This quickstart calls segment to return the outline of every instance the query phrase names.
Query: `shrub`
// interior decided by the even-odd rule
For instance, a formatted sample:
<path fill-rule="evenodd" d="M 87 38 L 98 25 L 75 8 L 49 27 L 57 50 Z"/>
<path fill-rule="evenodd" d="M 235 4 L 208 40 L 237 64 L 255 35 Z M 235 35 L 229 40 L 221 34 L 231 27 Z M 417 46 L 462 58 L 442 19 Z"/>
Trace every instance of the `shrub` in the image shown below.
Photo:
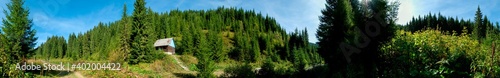
<path fill-rule="evenodd" d="M 256 76 L 253 70 L 252 66 L 247 63 L 246 64 L 231 66 L 225 69 L 224 70 L 225 74 L 222 75 L 222 77 L 240 78 L 255 78 Z"/>
<path fill-rule="evenodd" d="M 411 77 L 464 77 L 471 76 L 478 70 L 484 70 L 485 66 L 485 61 L 488 60 L 486 51 L 489 49 L 481 46 L 477 40 L 470 38 L 468 34 L 462 34 L 460 35 L 443 33 L 438 30 L 429 29 L 412 33 L 401 30 L 397 32 L 394 38 L 389 42 L 384 45 L 381 49 L 383 52 L 380 57 L 385 61 L 381 64 L 386 68 L 381 68 L 383 76 L 392 77 L 410 76 Z"/>
<path fill-rule="evenodd" d="M 180 60 L 183 62 L 187 65 L 197 64 L 198 62 L 198 61 L 194 56 L 188 55 L 180 55 Z"/>
<path fill-rule="evenodd" d="M 112 50 L 112 51 L 108 53 L 108 57 L 109 55 L 108 60 L 111 62 L 116 62 L 123 63 L 125 60 L 125 58 L 127 54 L 125 53 L 119 53 L 121 52 L 117 49 L 116 49 Z"/>
<path fill-rule="evenodd" d="M 288 61 L 281 62 L 283 61 L 278 62 L 274 62 L 267 60 L 269 61 L 264 62 L 261 68 L 258 72 L 259 77 L 263 77 L 278 78 L 287 78 L 291 77 L 297 73 L 298 73 L 298 70 L 294 68 L 292 63 Z"/>

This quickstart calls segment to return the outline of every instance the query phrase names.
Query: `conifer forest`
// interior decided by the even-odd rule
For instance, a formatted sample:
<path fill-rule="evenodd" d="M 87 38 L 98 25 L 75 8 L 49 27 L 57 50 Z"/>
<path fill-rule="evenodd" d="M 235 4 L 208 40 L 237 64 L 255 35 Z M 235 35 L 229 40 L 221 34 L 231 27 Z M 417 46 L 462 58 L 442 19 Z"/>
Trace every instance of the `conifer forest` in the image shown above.
<path fill-rule="evenodd" d="M 100 22 L 84 32 L 75 32 L 65 35 L 52 35 L 40 44 L 36 41 L 41 39 L 36 36 L 38 29 L 34 27 L 35 23 L 31 14 L 32 9 L 26 6 L 25 0 L 10 0 L 3 9 L 4 16 L 0 28 L 0 77 L 26 78 L 53 77 L 75 78 L 98 77 L 127 78 L 131 77 L 180 78 L 190 77 L 199 78 L 284 78 L 369 78 L 373 77 L 390 78 L 413 78 L 417 77 L 426 78 L 442 77 L 447 78 L 484 78 L 500 78 L 500 46 L 500 26 L 494 15 L 483 14 L 482 5 L 474 6 L 474 18 L 466 19 L 460 16 L 454 16 L 444 15 L 439 12 L 430 12 L 424 15 L 414 16 L 406 24 L 397 24 L 399 10 L 405 9 L 398 0 L 327 0 L 317 19 L 319 23 L 317 27 L 295 28 L 295 30 L 285 30 L 284 25 L 277 22 L 278 19 L 255 10 L 226 6 L 204 10 L 182 10 L 171 8 L 165 12 L 153 11 L 145 0 L 134 0 L 132 4 L 123 4 L 121 19 L 110 22 Z M 173 54 L 166 53 L 172 49 L 155 46 L 162 43 L 162 39 L 168 40 L 168 47 L 175 48 Z M 47 65 L 61 66 L 64 70 L 54 69 Z M 316 37 L 318 42 L 311 42 L 310 37 Z M 308 35 L 308 33 L 315 33 L 315 35 Z M 310 31 L 306 29 L 313 29 L 316 31 Z M 133 5 L 127 9 L 127 5 Z"/>

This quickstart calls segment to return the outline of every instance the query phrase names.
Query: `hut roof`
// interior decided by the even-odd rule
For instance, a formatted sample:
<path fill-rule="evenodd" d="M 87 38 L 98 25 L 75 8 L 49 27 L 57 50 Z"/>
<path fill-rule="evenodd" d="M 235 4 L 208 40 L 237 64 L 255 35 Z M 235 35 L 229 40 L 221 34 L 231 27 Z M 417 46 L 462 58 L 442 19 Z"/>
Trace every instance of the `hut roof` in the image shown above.
<path fill-rule="evenodd" d="M 173 38 L 166 38 L 164 39 L 160 39 L 158 40 L 154 43 L 154 47 L 165 46 L 170 46 L 175 47 L 173 40 Z"/>

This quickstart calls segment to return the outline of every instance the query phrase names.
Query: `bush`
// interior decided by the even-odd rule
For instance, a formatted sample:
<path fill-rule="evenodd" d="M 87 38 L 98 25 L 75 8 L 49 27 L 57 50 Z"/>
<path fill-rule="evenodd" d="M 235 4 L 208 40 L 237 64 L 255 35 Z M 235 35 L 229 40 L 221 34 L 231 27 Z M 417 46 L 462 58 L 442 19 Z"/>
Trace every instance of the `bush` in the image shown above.
<path fill-rule="evenodd" d="M 167 57 L 167 55 L 162 52 L 164 51 L 159 50 L 155 50 L 152 52 L 151 53 L 152 60 L 163 59 Z"/>
<path fill-rule="evenodd" d="M 464 33 L 460 35 L 443 33 L 441 31 L 430 29 L 427 30 L 419 31 L 413 33 L 400 30 L 396 34 L 394 38 L 389 42 L 384 45 L 381 49 L 383 52 L 380 57 L 385 61 L 381 64 L 386 68 L 380 68 L 382 76 L 393 77 L 409 76 L 412 77 L 457 77 L 480 76 L 477 72 L 488 71 L 487 69 L 492 69 L 489 65 L 491 58 L 486 57 L 491 57 L 490 53 L 491 49 L 486 46 L 479 44 L 479 42 L 469 37 L 469 35 Z"/>
<path fill-rule="evenodd" d="M 255 78 L 256 76 L 253 70 L 252 66 L 247 63 L 246 64 L 240 65 L 231 66 L 225 69 L 224 70 L 225 74 L 222 75 L 222 77 L 240 78 Z"/>
<path fill-rule="evenodd" d="M 198 60 L 193 56 L 189 55 L 180 55 L 180 60 L 186 64 L 187 65 L 198 64 Z"/>
<path fill-rule="evenodd" d="M 297 72 L 298 74 L 298 70 L 294 68 L 292 63 L 288 61 L 280 62 L 272 62 L 268 60 L 269 61 L 264 62 L 261 68 L 258 72 L 259 77 L 263 77 L 278 78 L 286 78 L 293 77 Z"/>
<path fill-rule="evenodd" d="M 383 73 L 387 76 L 397 76 L 428 77 L 438 77 L 442 76 L 449 77 L 456 76 L 460 77 L 469 76 L 470 72 L 469 66 L 471 62 L 471 57 L 465 53 L 470 53 L 475 52 L 476 48 L 479 47 L 477 40 L 471 39 L 468 35 L 464 34 L 459 36 L 455 36 L 443 33 L 437 30 L 428 30 L 420 31 L 413 33 L 400 30 L 401 31 L 397 31 L 396 35 L 391 41 L 381 48 L 383 52 L 382 57 L 385 60 L 384 65 L 389 65 Z"/>
<path fill-rule="evenodd" d="M 116 62 L 123 63 L 125 60 L 125 58 L 127 54 L 126 53 L 122 53 L 117 49 L 116 49 L 112 50 L 112 51 L 108 53 L 108 57 L 109 55 L 108 60 L 111 62 Z M 76 58 L 75 59 L 76 61 Z"/>

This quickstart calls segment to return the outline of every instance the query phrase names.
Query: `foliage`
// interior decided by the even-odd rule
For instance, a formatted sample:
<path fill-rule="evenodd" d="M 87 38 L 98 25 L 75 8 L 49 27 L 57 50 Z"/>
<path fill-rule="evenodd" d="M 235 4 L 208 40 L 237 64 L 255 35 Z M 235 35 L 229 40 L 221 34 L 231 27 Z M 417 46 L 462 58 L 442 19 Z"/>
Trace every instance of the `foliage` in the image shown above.
<path fill-rule="evenodd" d="M 225 69 L 224 70 L 225 73 L 224 73 L 222 77 L 240 78 L 254 78 L 256 77 L 256 73 L 252 70 L 254 70 L 250 64 L 246 63 L 247 64 L 240 64 L 229 67 Z"/>
<path fill-rule="evenodd" d="M 70 56 L 69 53 L 65 53 L 67 52 L 67 44 L 65 38 L 61 36 L 52 36 L 54 37 L 49 37 L 46 42 L 47 43 L 43 43 L 38 47 L 43 47 L 39 49 L 36 54 L 39 54 L 40 57 L 38 57 L 43 59 L 56 58 L 62 58 Z"/>
<path fill-rule="evenodd" d="M 297 72 L 298 74 L 298 70 L 294 68 L 292 63 L 290 62 L 284 61 L 286 62 L 273 62 L 269 60 L 268 60 L 264 62 L 264 63 L 261 67 L 261 69 L 257 72 L 258 76 L 256 77 L 262 77 L 279 78 L 286 78 L 293 77 Z"/>
<path fill-rule="evenodd" d="M 13 69 L 14 64 L 26 60 L 24 59 L 32 56 L 35 50 L 34 48 L 36 43 L 37 37 L 35 37 L 36 31 L 32 27 L 33 24 L 31 19 L 28 18 L 29 10 L 24 7 L 23 8 L 24 2 L 23 0 L 11 0 L 10 3 L 6 4 L 8 10 L 4 10 L 5 17 L 2 22 L 3 26 L 2 24 L 0 35 L 0 58 L 0 67 L 0 72 L 2 77 L 6 76 L 10 76 L 14 77 L 17 76 L 21 76 L 25 74 L 23 71 L 15 70 Z"/>
<path fill-rule="evenodd" d="M 139 57 L 144 57 L 142 62 L 146 62 L 145 58 L 154 59 L 147 57 L 155 55 L 152 44 L 155 40 L 159 39 L 172 37 L 176 45 L 176 53 L 188 55 L 194 55 L 197 57 L 200 48 L 207 48 L 214 52 L 214 57 L 215 62 L 221 62 L 227 60 L 232 60 L 252 62 L 260 62 L 263 58 L 272 57 L 274 61 L 285 59 L 292 61 L 294 48 L 303 53 L 304 58 L 310 59 L 316 61 L 309 61 L 306 63 L 316 63 L 321 62 L 322 58 L 318 58 L 319 54 L 315 53 L 315 47 L 309 45 L 305 32 L 296 31 L 296 35 L 302 35 L 292 37 L 283 30 L 272 17 L 262 15 L 250 10 L 246 11 L 242 9 L 220 7 L 216 9 L 204 11 L 205 10 L 189 10 L 183 11 L 177 10 L 173 10 L 163 13 L 159 13 L 148 11 L 148 7 L 144 10 L 147 12 L 143 15 L 128 16 L 124 13 L 121 20 L 115 22 L 105 23 L 100 23 L 92 29 L 84 33 L 70 34 L 67 48 L 66 57 L 83 60 L 103 60 L 112 59 L 118 61 L 128 59 L 129 64 L 139 62 Z M 198 47 L 201 39 L 206 39 L 208 47 Z M 39 47 L 38 50 L 54 51 L 55 50 Z M 143 24 L 139 24 L 139 18 L 144 19 Z M 140 25 L 147 25 L 143 30 Z M 43 44 L 56 44 L 51 42 L 47 42 Z M 138 35 L 144 31 L 143 37 Z M 134 14 L 142 14 L 142 12 L 138 12 Z M 295 44 L 300 42 L 301 46 Z M 205 38 L 200 36 L 208 36 Z"/>
<path fill-rule="evenodd" d="M 486 37 L 485 36 L 485 32 L 486 28 L 485 30 L 485 25 L 483 25 L 483 22 L 487 22 L 485 21 L 487 20 L 482 18 L 483 16 L 479 6 L 478 6 L 475 16 L 475 25 L 474 30 L 472 36 L 473 34 L 474 38 L 478 39 Z M 486 19 L 486 16 L 485 17 Z"/>
<path fill-rule="evenodd" d="M 210 51 L 208 42 L 204 39 L 198 39 L 201 40 L 197 42 L 199 42 L 199 49 L 197 55 L 196 55 L 200 62 L 197 64 L 197 68 L 199 68 L 199 72 L 201 72 L 196 76 L 199 77 L 208 78 L 212 78 L 216 77 L 212 74 L 215 69 L 215 64 L 213 56 L 214 54 Z M 202 36 L 202 38 L 206 38 L 206 36 Z"/>
<path fill-rule="evenodd" d="M 149 41 L 151 39 L 148 39 L 151 34 L 148 34 L 154 31 L 148 31 L 148 29 L 152 29 L 149 27 L 151 27 L 149 22 L 146 22 L 150 19 L 146 16 L 147 14 L 147 8 L 145 7 L 145 3 L 146 4 L 144 0 L 136 0 L 136 2 L 134 4 L 134 11 L 132 15 L 132 28 L 133 28 L 131 36 L 132 40 L 130 41 L 132 41 L 131 46 L 132 44 L 131 51 L 128 56 L 129 61 L 128 63 L 132 64 L 136 64 L 140 62 L 151 62 L 152 58 L 150 58 L 153 47 L 152 48 L 149 44 L 153 42 Z"/>
<path fill-rule="evenodd" d="M 195 65 L 198 63 L 198 59 L 190 55 L 181 55 L 179 59 L 184 63 L 184 64 L 189 66 L 190 70 L 197 69 Z"/>
<path fill-rule="evenodd" d="M 444 32 L 448 32 L 450 33 L 455 32 L 459 35 L 463 33 L 462 28 L 466 27 L 467 28 L 466 31 L 470 31 L 466 34 L 472 34 L 475 27 L 473 27 L 473 25 L 474 23 L 469 20 L 460 19 L 457 17 L 447 17 L 443 15 L 439 14 L 432 14 L 430 13 L 427 15 L 415 17 L 406 24 L 403 28 L 407 31 L 415 32 L 426 28 L 430 28 L 437 29 Z"/>
<path fill-rule="evenodd" d="M 478 41 L 472 38 L 467 34 L 455 35 L 457 33 L 448 34 L 438 30 L 434 29 L 427 29 L 429 30 L 424 30 L 413 33 L 401 30 L 397 32 L 397 36 L 396 36 L 388 43 L 382 47 L 383 53 L 380 57 L 383 57 L 385 61 L 384 61 L 382 65 L 386 66 L 386 69 L 382 69 L 385 75 L 383 76 L 392 77 L 399 77 L 403 76 L 416 77 L 465 77 L 472 76 L 476 72 L 481 72 L 488 69 L 491 69 L 491 67 L 486 65 L 492 58 L 485 58 L 490 56 L 489 53 L 491 49 L 481 45 Z"/>
<path fill-rule="evenodd" d="M 318 52 L 328 65 L 332 73 L 339 73 L 340 77 L 350 77 L 356 75 L 349 75 L 348 71 L 354 71 L 357 73 L 364 73 L 356 76 L 357 77 L 362 76 L 372 77 L 376 74 L 376 65 L 379 61 L 377 55 L 380 55 L 379 46 L 383 43 L 389 40 L 393 34 L 395 23 L 397 13 L 398 3 L 388 4 L 388 1 L 384 0 L 374 0 L 363 2 L 358 2 L 358 0 L 327 0 L 326 8 L 322 12 L 323 15 L 319 17 L 321 22 L 317 31 L 316 36 L 319 40 L 318 45 L 319 45 Z"/>
<path fill-rule="evenodd" d="M 421 30 L 425 28 L 430 28 L 437 29 L 441 31 L 450 33 L 455 32 L 459 35 L 463 33 L 463 29 L 462 28 L 466 27 L 467 34 L 471 34 L 472 39 L 473 38 L 481 41 L 481 39 L 486 38 L 487 34 L 491 34 L 498 33 L 500 30 L 498 30 L 498 24 L 496 28 L 493 24 L 487 17 L 487 16 L 482 14 L 480 9 L 479 6 L 476 12 L 474 21 L 469 20 L 459 19 L 459 17 L 447 17 L 443 15 L 439 14 L 432 14 L 430 13 L 427 15 L 415 17 L 405 25 L 402 28 L 408 31 L 414 32 L 417 31 Z"/>
<path fill-rule="evenodd" d="M 62 56 L 57 55 L 56 57 L 54 52 L 60 51 L 52 48 L 60 47 L 64 47 L 57 44 L 64 43 L 64 39 L 60 37 L 51 37 L 51 41 L 47 41 L 37 48 L 37 56 L 46 58 L 72 58 L 74 60 L 87 60 L 102 61 L 125 62 L 132 64 L 143 63 L 147 63 L 149 59 L 156 59 L 161 58 L 161 53 L 153 49 L 153 44 L 155 40 L 165 38 L 173 38 L 176 45 L 176 53 L 197 57 L 197 59 L 208 58 L 203 60 L 214 61 L 210 63 L 206 61 L 193 62 L 189 66 L 194 69 L 205 70 L 197 66 L 232 60 L 243 62 L 262 62 L 263 59 L 270 58 L 274 61 L 286 60 L 287 61 L 300 61 L 300 63 L 293 63 L 302 66 L 293 68 L 303 68 L 310 65 L 322 63 L 322 59 L 316 51 L 317 45 L 308 42 L 307 31 L 296 31 L 288 34 L 276 22 L 274 18 L 257 13 L 251 10 L 245 10 L 241 9 L 220 7 L 220 8 L 209 10 L 187 10 L 183 11 L 177 10 L 173 10 L 163 13 L 152 12 L 148 7 L 144 9 L 145 13 L 137 12 L 129 16 L 124 12 L 121 20 L 108 23 L 100 23 L 90 30 L 83 33 L 72 33 L 68 38 L 67 44 Z M 206 52 L 211 53 L 208 57 L 204 56 Z M 138 5 L 134 7 L 140 7 L 145 5 Z M 147 20 L 141 22 L 139 19 Z M 186 61 L 191 63 L 191 60 Z"/>

